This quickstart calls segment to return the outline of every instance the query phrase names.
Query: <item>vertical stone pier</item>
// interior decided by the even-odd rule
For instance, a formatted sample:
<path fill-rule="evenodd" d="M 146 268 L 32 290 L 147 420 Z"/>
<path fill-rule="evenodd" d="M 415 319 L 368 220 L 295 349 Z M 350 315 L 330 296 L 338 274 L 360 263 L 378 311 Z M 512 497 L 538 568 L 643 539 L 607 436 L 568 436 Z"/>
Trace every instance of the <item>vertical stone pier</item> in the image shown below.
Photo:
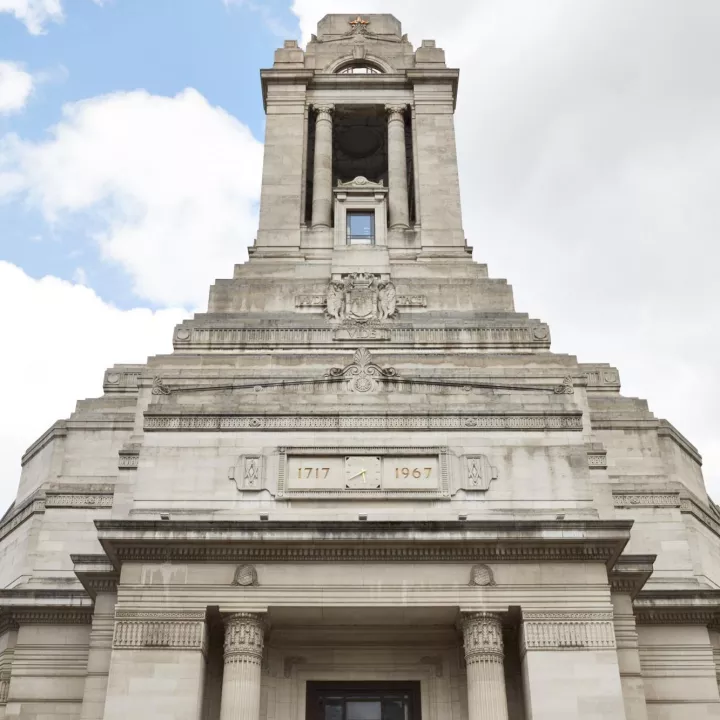
<path fill-rule="evenodd" d="M 224 658 L 224 669 L 221 706 L 221 720 L 259 720 L 260 702 L 261 668 L 265 627 L 261 616 L 254 613 L 238 613 L 227 618 L 225 625 Z"/>
<path fill-rule="evenodd" d="M 508 720 L 508 711 L 504 671 L 504 654 L 501 619 L 497 614 L 480 612 L 464 615 L 462 623 L 467 671 L 468 709 L 468 720 Z"/>

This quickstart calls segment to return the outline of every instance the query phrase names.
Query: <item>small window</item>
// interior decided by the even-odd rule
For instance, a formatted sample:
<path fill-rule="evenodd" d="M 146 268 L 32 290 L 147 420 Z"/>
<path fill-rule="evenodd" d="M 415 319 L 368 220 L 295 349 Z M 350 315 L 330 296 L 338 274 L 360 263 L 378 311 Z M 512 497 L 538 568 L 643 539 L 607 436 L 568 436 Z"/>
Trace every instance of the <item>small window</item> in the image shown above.
<path fill-rule="evenodd" d="M 375 216 L 374 212 L 360 211 L 347 211 L 347 244 L 360 244 L 371 245 L 375 244 Z"/>
<path fill-rule="evenodd" d="M 376 66 L 365 63 L 353 63 L 345 66 L 338 70 L 338 74 L 381 74 L 382 70 Z"/>

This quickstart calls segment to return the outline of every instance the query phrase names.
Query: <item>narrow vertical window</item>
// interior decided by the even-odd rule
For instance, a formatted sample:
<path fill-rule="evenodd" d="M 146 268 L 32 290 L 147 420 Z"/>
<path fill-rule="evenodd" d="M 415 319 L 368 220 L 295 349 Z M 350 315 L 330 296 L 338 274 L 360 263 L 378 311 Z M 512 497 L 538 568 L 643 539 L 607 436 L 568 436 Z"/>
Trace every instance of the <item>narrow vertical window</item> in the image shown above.
<path fill-rule="evenodd" d="M 371 245 L 375 244 L 375 216 L 374 212 L 357 211 L 347 211 L 347 244 L 358 244 Z"/>

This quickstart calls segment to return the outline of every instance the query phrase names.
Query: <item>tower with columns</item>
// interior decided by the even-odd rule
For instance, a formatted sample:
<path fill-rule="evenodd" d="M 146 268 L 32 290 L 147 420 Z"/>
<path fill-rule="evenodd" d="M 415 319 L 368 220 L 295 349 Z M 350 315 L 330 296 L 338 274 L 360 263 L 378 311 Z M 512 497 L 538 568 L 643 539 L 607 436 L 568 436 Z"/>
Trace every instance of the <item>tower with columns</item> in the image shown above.
<path fill-rule="evenodd" d="M 667 421 L 655 417 L 643 400 L 622 396 L 618 369 L 551 352 L 548 324 L 515 310 L 511 288 L 473 260 L 462 229 L 454 120 L 459 75 L 433 40 L 413 47 L 393 15 L 326 15 L 305 50 L 289 40 L 261 76 L 267 123 L 259 229 L 247 262 L 211 287 L 208 308 L 174 328 L 173 353 L 106 370 L 101 397 L 80 401 L 71 417 L 57 422 L 26 451 L 17 499 L 0 525 L 0 719 L 126 720 L 130 717 L 182 720 L 676 720 L 720 718 L 720 512 L 706 493 L 697 450 Z"/>

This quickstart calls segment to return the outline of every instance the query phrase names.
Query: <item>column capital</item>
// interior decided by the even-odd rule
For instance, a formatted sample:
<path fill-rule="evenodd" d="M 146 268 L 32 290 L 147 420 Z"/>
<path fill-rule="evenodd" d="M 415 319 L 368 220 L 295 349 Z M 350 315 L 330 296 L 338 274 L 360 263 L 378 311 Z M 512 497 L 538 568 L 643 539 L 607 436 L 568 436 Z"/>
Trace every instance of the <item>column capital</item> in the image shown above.
<path fill-rule="evenodd" d="M 478 659 L 489 660 L 502 663 L 504 652 L 502 634 L 502 624 L 500 616 L 494 613 L 478 612 L 464 614 L 461 619 L 461 625 L 463 632 L 466 662 L 470 663 Z"/>
<path fill-rule="evenodd" d="M 247 661 L 261 663 L 263 653 L 264 637 L 266 626 L 263 616 L 257 613 L 237 613 L 225 618 L 224 658 L 226 663 L 236 661 Z"/>
<path fill-rule="evenodd" d="M 329 116 L 331 117 L 336 107 L 332 104 L 313 104 L 312 107 L 317 113 L 319 118 L 322 116 Z"/>
<path fill-rule="evenodd" d="M 390 119 L 400 119 L 404 113 L 407 108 L 407 104 L 390 104 L 385 106 L 385 111 Z"/>

